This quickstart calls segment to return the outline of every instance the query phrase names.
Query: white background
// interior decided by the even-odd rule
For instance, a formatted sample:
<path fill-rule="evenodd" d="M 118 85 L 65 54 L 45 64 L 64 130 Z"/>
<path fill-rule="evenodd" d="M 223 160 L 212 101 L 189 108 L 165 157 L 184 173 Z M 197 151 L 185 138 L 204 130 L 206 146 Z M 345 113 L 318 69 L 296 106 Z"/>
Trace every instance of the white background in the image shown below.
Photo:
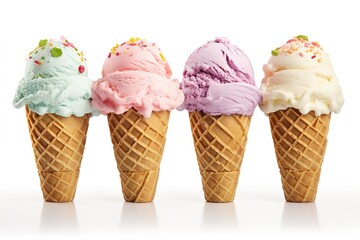
<path fill-rule="evenodd" d="M 118 238 L 123 235 L 153 239 L 182 239 L 186 235 L 204 238 L 233 236 L 245 239 L 262 239 L 266 237 L 324 239 L 333 238 L 354 239 L 360 236 L 360 194 L 358 141 L 359 129 L 358 119 L 359 59 L 359 26 L 360 18 L 354 1 L 255 1 L 184 1 L 105 1 L 36 1 L 19 1 L 13 0 L 0 2 L 0 81 L 1 85 L 0 112 L 0 239 L 74 236 L 86 238 L 106 236 Z M 329 138 L 316 204 L 288 204 L 284 200 L 267 117 L 257 108 L 252 119 L 235 202 L 228 204 L 211 204 L 204 201 L 187 112 L 172 111 L 155 201 L 149 204 L 130 204 L 123 201 L 118 173 L 113 154 L 106 117 L 102 116 L 91 119 L 76 197 L 74 203 L 62 204 L 43 203 L 40 187 L 26 122 L 24 109 L 16 110 L 11 103 L 18 83 L 23 75 L 26 55 L 37 45 L 39 39 L 65 36 L 84 52 L 88 60 L 89 76 L 95 80 L 100 77 L 102 64 L 111 48 L 116 42 L 121 43 L 133 36 L 142 37 L 158 44 L 173 69 L 173 77 L 181 80 L 184 63 L 191 52 L 201 45 L 217 36 L 226 36 L 247 54 L 253 65 L 258 87 L 263 76 L 262 65 L 267 62 L 271 50 L 298 34 L 308 35 L 310 39 L 318 41 L 330 55 L 345 96 L 345 104 L 340 114 L 332 114 Z"/>

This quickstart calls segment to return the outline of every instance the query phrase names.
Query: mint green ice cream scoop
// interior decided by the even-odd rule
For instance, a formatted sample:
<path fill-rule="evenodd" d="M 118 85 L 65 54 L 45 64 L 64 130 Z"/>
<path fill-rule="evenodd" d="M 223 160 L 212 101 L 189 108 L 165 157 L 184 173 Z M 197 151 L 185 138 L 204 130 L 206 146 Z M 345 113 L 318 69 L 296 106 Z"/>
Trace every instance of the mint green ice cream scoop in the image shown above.
<path fill-rule="evenodd" d="M 34 112 L 40 115 L 47 113 L 53 113 L 65 117 L 73 115 L 79 117 L 94 111 L 90 104 L 92 82 L 88 77 L 88 71 L 86 61 L 83 54 L 71 43 L 63 37 L 59 40 L 40 40 L 38 46 L 31 52 L 26 60 L 25 75 L 20 81 L 13 103 L 16 108 L 20 108 L 26 105 Z"/>

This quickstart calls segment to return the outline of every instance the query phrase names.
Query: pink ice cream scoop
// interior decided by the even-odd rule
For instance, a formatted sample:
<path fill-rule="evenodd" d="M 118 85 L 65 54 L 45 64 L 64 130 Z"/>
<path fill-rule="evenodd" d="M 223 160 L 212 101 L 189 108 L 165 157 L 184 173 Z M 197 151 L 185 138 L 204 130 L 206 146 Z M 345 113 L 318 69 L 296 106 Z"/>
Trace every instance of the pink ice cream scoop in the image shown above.
<path fill-rule="evenodd" d="M 103 114 L 107 114 L 113 112 L 117 114 L 121 114 L 133 107 L 146 118 L 151 116 L 152 111 L 171 110 L 176 108 L 184 101 L 184 95 L 180 89 L 178 80 L 170 78 L 172 74 L 170 67 L 162 54 L 155 44 L 139 38 L 132 38 L 120 45 L 116 44 L 111 50 L 103 66 L 102 75 L 103 77 L 94 83 L 92 89 L 92 105 Z"/>
<path fill-rule="evenodd" d="M 183 81 L 181 86 L 185 96 L 184 103 L 177 109 L 181 110 L 185 109 L 189 111 L 201 111 L 213 115 L 229 115 L 233 114 L 252 115 L 256 107 L 261 100 L 261 92 L 255 85 L 253 69 L 247 56 L 238 48 L 230 43 L 228 39 L 224 38 L 217 38 L 213 41 L 210 41 L 193 52 L 187 60 L 183 74 Z"/>

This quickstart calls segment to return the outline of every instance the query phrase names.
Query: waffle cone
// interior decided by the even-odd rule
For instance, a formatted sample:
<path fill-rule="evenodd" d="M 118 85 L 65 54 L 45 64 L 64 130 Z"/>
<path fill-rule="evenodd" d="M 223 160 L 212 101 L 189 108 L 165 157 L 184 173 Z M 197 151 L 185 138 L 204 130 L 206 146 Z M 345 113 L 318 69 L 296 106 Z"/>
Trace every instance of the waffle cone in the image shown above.
<path fill-rule="evenodd" d="M 132 202 L 150 202 L 154 200 L 159 173 L 159 168 L 163 152 L 166 139 L 166 135 L 170 113 L 169 111 L 164 111 L 152 112 L 151 118 L 145 118 L 132 108 L 120 115 L 113 113 L 108 113 L 108 120 L 115 157 L 120 175 L 122 189 L 125 201 Z"/>
<path fill-rule="evenodd" d="M 26 107 L 26 113 L 31 140 L 40 179 L 44 200 L 50 202 L 68 202 L 74 200 L 81 162 L 85 145 L 90 114 L 87 114 L 82 117 L 77 117 L 73 116 L 68 117 L 64 117 L 54 114 L 49 114 L 39 115 Z"/>
<path fill-rule="evenodd" d="M 288 109 L 270 113 L 269 117 L 274 145 L 278 164 L 280 171 L 284 194 L 286 201 L 293 202 L 311 202 L 315 201 L 321 170 L 323 160 L 326 148 L 330 119 L 332 114 L 316 116 L 313 112 L 303 115 L 297 109 L 289 108 Z"/>
<path fill-rule="evenodd" d="M 194 144 L 202 180 L 203 189 L 206 201 L 213 202 L 230 202 L 234 200 L 242 161 L 247 141 L 247 135 L 251 120 L 251 116 L 235 115 L 226 115 L 214 116 L 201 112 L 196 111 L 194 112 L 189 112 L 189 116 L 193 135 Z"/>

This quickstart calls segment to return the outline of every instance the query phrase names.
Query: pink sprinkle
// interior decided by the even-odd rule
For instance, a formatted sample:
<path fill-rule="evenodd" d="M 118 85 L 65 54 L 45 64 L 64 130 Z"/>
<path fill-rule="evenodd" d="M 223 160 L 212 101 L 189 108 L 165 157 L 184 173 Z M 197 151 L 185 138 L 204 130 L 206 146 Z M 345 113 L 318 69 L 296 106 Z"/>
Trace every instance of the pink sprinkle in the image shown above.
<path fill-rule="evenodd" d="M 314 55 L 310 58 L 313 59 L 317 56 L 315 55 Z"/>
<path fill-rule="evenodd" d="M 111 51 L 108 56 L 109 59 L 111 56 Z"/>
<path fill-rule="evenodd" d="M 125 42 L 124 42 L 119 46 L 122 46 L 127 43 Z"/>
<path fill-rule="evenodd" d="M 305 47 L 309 47 L 310 45 L 310 43 L 306 42 L 304 45 Z"/>
<path fill-rule="evenodd" d="M 304 56 L 302 52 L 299 53 L 299 54 L 302 58 Z"/>
<path fill-rule="evenodd" d="M 82 73 L 85 71 L 85 67 L 82 65 L 81 64 L 78 68 L 78 70 L 81 74 Z"/>
<path fill-rule="evenodd" d="M 320 46 L 318 42 L 312 42 L 313 45 L 317 47 L 321 47 Z"/>
<path fill-rule="evenodd" d="M 294 41 L 294 39 L 291 39 L 286 42 L 289 43 L 290 43 Z"/>

